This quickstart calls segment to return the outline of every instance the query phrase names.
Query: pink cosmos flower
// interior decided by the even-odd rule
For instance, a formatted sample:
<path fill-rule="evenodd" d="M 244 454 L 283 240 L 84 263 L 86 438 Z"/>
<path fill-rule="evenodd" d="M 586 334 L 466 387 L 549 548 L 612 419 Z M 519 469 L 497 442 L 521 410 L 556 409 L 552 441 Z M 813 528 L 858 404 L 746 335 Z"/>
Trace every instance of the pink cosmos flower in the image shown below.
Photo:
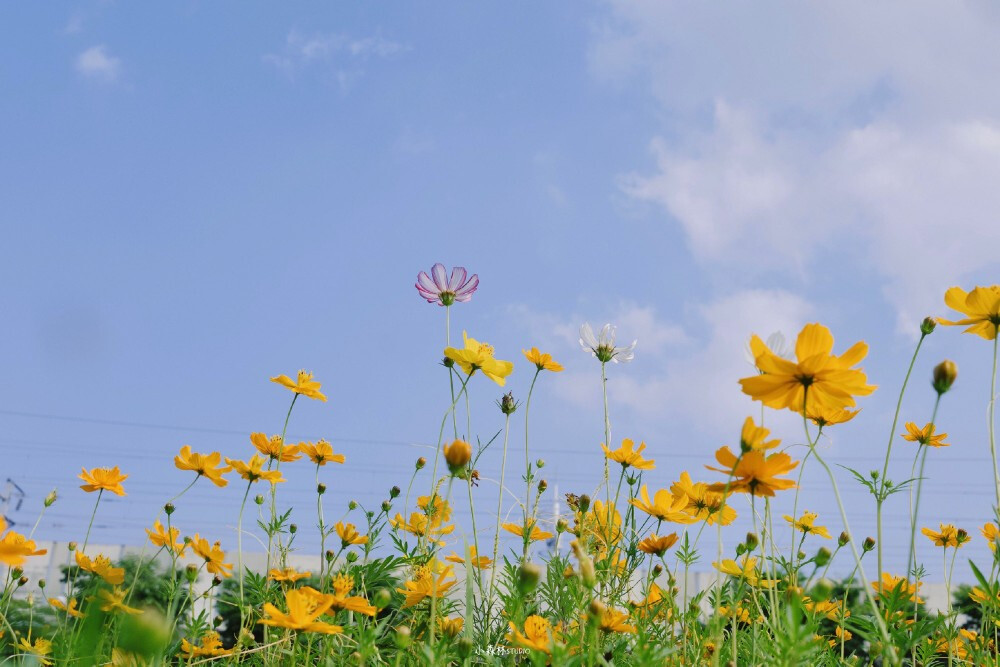
<path fill-rule="evenodd" d="M 456 302 L 468 302 L 478 286 L 479 281 L 477 273 L 467 278 L 467 270 L 463 267 L 454 267 L 449 280 L 444 264 L 437 263 L 432 267 L 430 275 L 422 271 L 418 275 L 415 286 L 420 296 L 430 303 L 437 303 L 441 306 L 449 306 Z"/>

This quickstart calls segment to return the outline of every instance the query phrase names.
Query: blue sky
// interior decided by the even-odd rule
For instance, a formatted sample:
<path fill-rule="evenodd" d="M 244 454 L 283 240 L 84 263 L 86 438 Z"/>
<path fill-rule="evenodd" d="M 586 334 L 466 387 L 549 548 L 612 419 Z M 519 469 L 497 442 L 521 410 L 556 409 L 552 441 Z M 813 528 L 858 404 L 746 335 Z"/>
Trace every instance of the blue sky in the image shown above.
<path fill-rule="evenodd" d="M 328 438 L 349 457 L 344 469 L 324 469 L 329 516 L 337 516 L 350 497 L 375 507 L 394 483 L 405 487 L 413 461 L 435 440 L 448 393 L 438 364 L 444 341 L 443 311 L 420 300 L 411 284 L 437 260 L 479 273 L 480 291 L 453 311 L 453 339 L 465 328 L 516 364 L 509 387 L 523 399 L 531 376 L 519 350 L 538 344 L 568 367 L 540 380 L 532 406 L 532 449 L 548 461 L 544 475 L 560 492 L 593 490 L 602 465 L 599 367 L 575 342 L 580 322 L 615 322 L 623 339 L 639 338 L 635 363 L 610 369 L 613 436 L 645 440 L 659 465 L 647 483 L 660 489 L 688 468 L 697 479 L 717 446 L 734 443 L 751 405 L 735 382 L 751 371 L 741 349 L 750 332 L 793 334 L 809 320 L 832 328 L 839 350 L 862 338 L 873 348 L 864 365 L 880 390 L 862 402 L 864 413 L 824 443 L 830 461 L 867 469 L 880 465 L 898 389 L 923 315 L 946 314 L 941 295 L 950 285 L 996 284 L 1000 161 L 1000 95 L 992 84 L 1000 15 L 986 3 L 908 3 L 819 5 L 777 2 L 719 5 L 623 0 L 559 5 L 266 4 L 185 2 L 155 7 L 106 1 L 0 7 L 0 121 L 6 129 L 0 161 L 0 213 L 7 251 L 0 267 L 0 305 L 8 320 L 0 401 L 6 475 L 28 493 L 13 521 L 31 524 L 44 493 L 57 486 L 62 498 L 43 520 L 37 537 L 78 540 L 91 505 L 72 478 L 80 466 L 119 465 L 129 474 L 127 498 L 101 507 L 94 541 L 137 544 L 159 505 L 189 481 L 169 463 L 181 445 L 246 457 L 250 431 L 279 432 L 289 396 L 266 378 L 308 367 L 322 382 L 331 402 L 297 405 L 289 432 L 294 438 Z M 926 343 L 900 420 L 928 421 L 931 407 L 930 368 L 944 357 L 958 361 L 961 377 L 937 419 L 954 447 L 934 452 L 922 523 L 953 521 L 975 533 L 991 512 L 985 413 L 989 384 L 989 343 L 940 329 Z M 199 485 L 179 505 L 177 524 L 233 545 L 239 491 Z M 483 377 L 472 381 L 474 431 L 487 440 L 503 425 L 493 402 L 502 391 Z M 282 497 L 296 504 L 299 525 L 312 526 L 312 470 L 290 465 Z M 825 480 L 807 468 L 802 504 L 836 532 L 841 528 Z M 870 500 L 841 473 L 841 485 L 858 535 L 874 532 Z M 896 496 L 887 541 L 890 559 L 904 551 L 905 497 Z M 484 457 L 480 507 L 494 506 L 499 450 Z M 896 436 L 893 477 L 908 477 L 912 450 Z M 795 422 L 768 415 L 784 443 L 802 442 Z M 518 418 L 511 442 L 520 453 L 523 426 Z M 984 556 L 980 538 L 967 551 Z"/>

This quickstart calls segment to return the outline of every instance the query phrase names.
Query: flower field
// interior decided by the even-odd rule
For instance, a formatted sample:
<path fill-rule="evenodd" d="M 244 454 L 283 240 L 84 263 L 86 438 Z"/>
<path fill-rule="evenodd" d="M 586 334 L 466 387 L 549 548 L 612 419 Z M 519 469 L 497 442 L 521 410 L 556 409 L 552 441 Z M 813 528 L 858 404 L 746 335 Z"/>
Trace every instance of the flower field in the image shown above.
<path fill-rule="evenodd" d="M 941 315 L 913 324 L 920 337 L 903 377 L 882 465 L 873 471 L 844 468 L 818 446 L 821 436 L 860 416 L 863 399 L 876 391 L 861 367 L 869 351 L 864 341 L 842 345 L 822 323 L 806 324 L 790 346 L 779 335 L 765 339 L 747 331 L 749 353 L 757 371 L 732 382 L 760 408 L 731 428 L 735 438 L 697 468 L 668 470 L 656 463 L 656 447 L 611 433 L 607 378 L 634 358 L 637 341 L 621 345 L 614 326 L 580 326 L 580 353 L 593 356 L 593 383 L 600 383 L 604 429 L 577 456 L 592 463 L 594 485 L 566 495 L 567 511 L 556 517 L 539 510 L 553 493 L 532 442 L 532 395 L 538 383 L 557 382 L 563 366 L 550 354 L 528 346 L 518 356 L 498 350 L 457 326 L 462 309 L 475 307 L 479 276 L 438 264 L 416 278 L 417 295 L 438 310 L 448 345 L 426 353 L 441 360 L 439 384 L 426 390 L 425 401 L 440 408 L 435 453 L 414 460 L 409 479 L 385 479 L 386 497 L 380 507 L 364 508 L 351 501 L 346 516 L 327 517 L 327 503 L 343 506 L 332 481 L 353 463 L 327 441 L 285 441 L 297 412 L 328 402 L 321 379 L 306 371 L 269 378 L 283 421 L 224 452 L 197 452 L 185 444 L 164 468 L 177 490 L 148 521 L 143 556 L 118 563 L 93 548 L 90 537 L 96 519 L 114 521 L 102 499 L 129 492 L 129 472 L 117 465 L 82 470 L 70 501 L 89 504 L 90 523 L 73 527 L 72 557 L 60 581 L 28 582 L 23 567 L 45 553 L 36 530 L 46 509 L 65 498 L 46 497 L 33 530 L 17 532 L 0 517 L 0 562 L 6 567 L 0 602 L 0 665 L 469 665 L 473 664 L 602 665 L 994 665 L 1000 663 L 1000 517 L 981 526 L 927 525 L 920 517 L 928 457 L 951 444 L 935 420 L 959 374 L 954 362 L 940 361 L 929 378 L 910 377 L 926 337 L 963 332 L 983 339 L 982 364 L 992 364 L 992 384 L 982 388 L 995 495 L 973 500 L 996 518 L 1000 501 L 994 422 L 1000 315 L 1000 286 L 947 289 Z M 175 518 L 175 506 L 194 485 L 239 489 L 235 535 L 188 534 Z M 928 608 L 921 589 L 933 577 L 950 587 L 961 549 L 973 539 L 988 543 L 994 560 L 970 565 L 975 581 L 940 610 Z M 882 543 L 887 507 L 907 517 L 908 557 L 905 569 L 888 570 Z M 315 470 L 315 511 L 304 515 L 281 498 L 289 465 Z M 845 484 L 862 488 L 877 530 L 873 536 L 854 535 L 840 493 Z M 472 384 L 496 400 L 497 437 L 484 441 L 472 421 Z M 934 411 L 918 418 L 900 413 L 906 391 L 934 392 Z M 299 538 L 311 530 L 321 543 L 308 570 L 291 567 Z M 805 509 L 808 499 L 821 494 L 835 497 L 841 515 L 822 517 Z M 715 576 L 709 588 L 688 590 L 694 565 L 709 563 Z M 250 544 L 264 544 L 267 565 L 258 571 L 243 564 Z M 797 429 L 786 434 L 769 425 L 776 411 L 795 414 Z M 892 460 L 904 460 L 913 472 L 906 480 L 887 477 Z M 805 467 L 824 471 L 822 489 L 801 484 Z M 478 467 L 486 449 L 502 452 L 498 471 Z M 938 559 L 919 563 L 917 541 L 933 544 Z M 734 532 L 737 516 L 750 520 L 751 532 Z M 511 438 L 512 421 L 523 423 L 523 437 Z M 43 595 L 22 595 L 31 582 Z M 459 506 L 471 521 L 457 521 Z M 525 393 L 509 391 L 514 379 Z"/>

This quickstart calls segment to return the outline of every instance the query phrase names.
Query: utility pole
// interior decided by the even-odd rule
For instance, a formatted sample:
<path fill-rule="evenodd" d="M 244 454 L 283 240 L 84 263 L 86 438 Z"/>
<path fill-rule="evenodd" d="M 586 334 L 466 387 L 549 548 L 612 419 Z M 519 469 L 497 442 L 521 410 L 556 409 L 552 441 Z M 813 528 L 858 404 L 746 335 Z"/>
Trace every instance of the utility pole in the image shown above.
<path fill-rule="evenodd" d="M 0 493 L 0 517 L 4 518 L 9 526 L 15 526 L 16 522 L 8 518 L 8 514 L 11 510 L 12 504 L 14 512 L 19 511 L 25 497 L 24 491 L 12 479 L 8 477 L 5 482 L 2 493 Z"/>

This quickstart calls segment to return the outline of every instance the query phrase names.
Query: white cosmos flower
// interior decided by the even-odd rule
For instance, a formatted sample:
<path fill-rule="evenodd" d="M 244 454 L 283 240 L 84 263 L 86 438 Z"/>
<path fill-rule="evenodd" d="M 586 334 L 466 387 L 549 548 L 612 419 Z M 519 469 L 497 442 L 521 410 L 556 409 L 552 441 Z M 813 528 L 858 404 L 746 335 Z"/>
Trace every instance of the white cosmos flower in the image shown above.
<path fill-rule="evenodd" d="M 608 323 L 601 330 L 599 337 L 595 337 L 594 333 L 588 321 L 581 326 L 579 342 L 583 350 L 589 352 L 603 363 L 611 362 L 618 363 L 625 363 L 634 359 L 634 350 L 637 340 L 633 341 L 630 345 L 623 347 L 615 347 L 615 327 Z"/>
<path fill-rule="evenodd" d="M 769 350 L 775 355 L 782 358 L 790 360 L 794 360 L 793 349 L 788 343 L 784 335 L 781 331 L 775 331 L 768 336 L 765 342 Z M 756 361 L 748 339 L 744 347 L 745 357 L 750 365 L 756 367 Z"/>

